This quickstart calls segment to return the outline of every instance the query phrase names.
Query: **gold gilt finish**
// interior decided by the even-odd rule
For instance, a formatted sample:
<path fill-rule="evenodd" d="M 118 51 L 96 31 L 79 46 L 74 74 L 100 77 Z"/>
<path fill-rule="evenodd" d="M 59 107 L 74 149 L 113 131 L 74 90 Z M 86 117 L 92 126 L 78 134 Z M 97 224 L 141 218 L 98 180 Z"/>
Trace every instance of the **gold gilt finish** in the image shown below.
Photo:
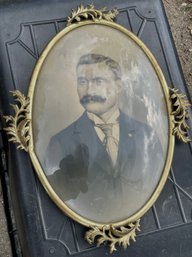
<path fill-rule="evenodd" d="M 121 220 L 112 224 L 104 224 L 89 220 L 81 216 L 76 213 L 65 204 L 58 196 L 50 185 L 41 167 L 34 151 L 33 141 L 30 144 L 30 150 L 29 152 L 33 163 L 39 177 L 46 190 L 54 202 L 70 217 L 80 223 L 88 227 L 97 227 L 102 230 L 104 225 L 106 230 L 109 230 L 111 226 L 115 227 L 117 229 L 124 226 L 125 227 L 130 224 L 139 220 L 141 216 L 143 216 L 152 205 L 155 201 L 159 195 L 166 181 L 168 175 L 172 160 L 174 145 L 174 136 L 172 135 L 173 125 L 173 118 L 171 115 L 171 103 L 169 97 L 169 91 L 164 77 L 161 70 L 152 54 L 144 44 L 132 33 L 118 24 L 102 19 L 92 20 L 88 15 L 88 19 L 70 25 L 63 30 L 55 36 L 45 49 L 42 54 L 37 64 L 33 73 L 31 82 L 29 87 L 29 91 L 28 95 L 32 101 L 30 107 L 30 117 L 34 116 L 33 115 L 33 110 L 32 105 L 35 88 L 39 73 L 44 62 L 47 56 L 51 50 L 58 41 L 63 37 L 69 33 L 80 27 L 95 24 L 113 28 L 124 33 L 128 37 L 132 39 L 144 52 L 148 58 L 152 65 L 159 79 L 165 99 L 169 122 L 169 144 L 163 172 L 159 183 L 156 189 L 146 204 L 137 212 L 131 216 L 124 220 Z M 32 129 L 30 131 L 32 139 L 33 138 Z"/>
<path fill-rule="evenodd" d="M 93 243 L 96 239 L 99 245 L 106 241 L 109 241 L 110 252 L 116 251 L 116 244 L 121 245 L 125 248 L 128 246 L 131 240 L 135 241 L 136 231 L 139 231 L 139 226 L 140 218 L 148 211 L 159 195 L 167 179 L 172 160 L 174 145 L 174 135 L 180 136 L 182 139 L 186 137 L 184 130 L 188 128 L 185 122 L 187 111 L 186 109 L 188 105 L 182 97 L 175 91 L 171 96 L 164 77 L 161 70 L 152 54 L 144 44 L 131 32 L 119 25 L 113 22 L 118 12 L 114 9 L 108 13 L 105 8 L 99 10 L 95 9 L 93 5 L 85 7 L 82 5 L 75 11 L 73 11 L 71 17 L 69 17 L 67 27 L 55 36 L 44 50 L 34 70 L 29 88 L 28 96 L 26 99 L 18 90 L 13 93 L 20 105 L 21 106 L 12 105 L 15 111 L 15 117 L 9 116 L 5 116 L 5 118 L 10 127 L 5 129 L 10 137 L 9 140 L 19 144 L 18 148 L 28 150 L 36 171 L 40 180 L 48 194 L 61 210 L 66 213 L 69 217 L 90 228 L 90 230 L 85 234 L 86 239 L 89 243 Z M 165 161 L 165 165 L 159 183 L 154 192 L 142 208 L 132 215 L 124 220 L 121 220 L 112 224 L 109 223 L 103 224 L 87 219 L 79 215 L 71 209 L 60 199 L 51 186 L 39 162 L 34 150 L 33 139 L 33 130 L 31 121 L 33 116 L 33 100 L 36 84 L 40 71 L 47 56 L 60 39 L 77 28 L 90 25 L 95 24 L 113 28 L 123 33 L 130 38 L 141 48 L 148 58 L 152 65 L 160 82 L 164 95 L 168 117 L 169 125 L 167 157 Z M 171 99 L 172 98 L 173 105 L 175 109 L 172 110 Z"/>
<path fill-rule="evenodd" d="M 26 118 L 29 112 L 29 106 L 30 102 L 29 98 L 24 96 L 20 91 L 16 90 L 17 91 L 12 92 L 14 97 L 16 97 L 15 101 L 19 102 L 19 105 L 13 104 L 11 104 L 15 112 L 15 116 L 4 116 L 6 122 L 8 123 L 9 127 L 8 127 L 3 130 L 7 131 L 7 133 L 9 137 L 9 141 L 18 144 L 17 148 L 23 150 L 28 151 L 28 147 L 30 138 L 29 131 L 30 123 L 30 119 Z"/>
<path fill-rule="evenodd" d="M 175 126 L 173 130 L 173 135 L 176 135 L 179 139 L 185 143 L 187 143 L 191 141 L 187 133 L 187 131 L 189 128 L 188 123 L 187 125 L 186 121 L 189 117 L 188 110 L 188 108 L 190 105 L 188 101 L 185 96 L 186 95 L 181 94 L 178 89 L 171 89 L 170 87 L 170 98 L 172 102 L 172 114 L 174 118 L 174 122 L 173 120 Z"/>
<path fill-rule="evenodd" d="M 77 214 L 64 203 L 58 196 L 50 185 L 34 151 L 33 138 L 33 133 L 32 124 L 29 123 L 30 127 L 29 134 L 30 138 L 28 138 L 29 142 L 29 153 L 34 166 L 40 180 L 48 194 L 61 210 L 65 212 L 69 217 L 90 228 L 90 229 L 86 234 L 86 238 L 89 243 L 93 243 L 96 238 L 99 238 L 99 245 L 108 240 L 110 245 L 110 251 L 113 252 L 116 244 L 122 245 L 125 249 L 129 244 L 131 238 L 134 242 L 135 240 L 136 233 L 139 229 L 139 220 L 153 204 L 159 195 L 166 181 L 168 175 L 172 160 L 174 145 L 174 137 L 172 133 L 173 127 L 173 120 L 168 88 L 162 72 L 153 56 L 146 46 L 131 32 L 117 24 L 113 22 L 108 17 L 106 20 L 106 8 L 105 11 L 105 15 L 98 13 L 102 11 L 95 10 L 93 6 L 86 7 L 80 6 L 76 12 L 74 10 L 71 18 L 69 18 L 68 27 L 56 35 L 44 50 L 34 70 L 29 88 L 28 96 L 30 99 L 29 112 L 27 116 L 23 117 L 24 120 L 29 122 L 33 115 L 33 99 L 35 88 L 39 73 L 44 62 L 44 61 L 54 45 L 63 37 L 67 34 L 79 27 L 94 24 L 110 27 L 120 31 L 133 40 L 145 53 L 152 65 L 160 81 L 165 99 L 169 122 L 169 145 L 164 170 L 162 173 L 161 179 L 154 192 L 146 204 L 136 213 L 124 220 L 121 220 L 112 224 L 102 224 L 85 218 Z M 82 17 L 84 21 L 80 21 Z M 8 127 L 6 131 L 10 131 Z M 111 11 L 110 13 L 115 13 Z"/>
<path fill-rule="evenodd" d="M 109 241 L 110 253 L 117 250 L 116 248 L 116 244 L 123 247 L 125 250 L 130 244 L 130 240 L 136 241 L 135 239 L 136 235 L 136 231 L 140 231 L 139 226 L 140 228 L 140 218 L 137 222 L 130 223 L 126 226 L 122 226 L 119 228 L 115 228 L 115 227 L 111 225 L 109 229 L 104 226 L 101 228 L 95 227 L 97 226 L 91 227 L 91 229 L 86 233 L 85 237 L 87 241 L 91 244 L 93 244 L 96 237 L 97 237 L 97 246 L 99 246 L 106 241 Z"/>
<path fill-rule="evenodd" d="M 90 19 L 94 21 L 99 20 L 104 20 L 113 22 L 113 21 L 116 17 L 118 15 L 118 11 L 115 8 L 110 11 L 107 11 L 105 7 L 99 10 L 95 9 L 94 5 L 91 4 L 86 7 L 85 7 L 82 5 L 79 6 L 77 10 L 78 11 L 72 10 L 72 12 L 71 17 L 68 17 L 68 21 L 67 26 L 71 25 L 72 23 L 76 23 L 86 19 Z"/>

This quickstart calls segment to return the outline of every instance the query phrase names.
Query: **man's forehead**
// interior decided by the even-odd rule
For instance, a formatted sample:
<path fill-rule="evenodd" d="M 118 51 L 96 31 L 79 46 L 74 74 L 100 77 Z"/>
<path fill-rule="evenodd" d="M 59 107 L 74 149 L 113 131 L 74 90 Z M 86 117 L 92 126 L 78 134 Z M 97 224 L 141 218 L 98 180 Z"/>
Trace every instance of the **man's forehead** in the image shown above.
<path fill-rule="evenodd" d="M 92 74 L 97 74 L 97 73 L 105 75 L 109 75 L 109 76 L 113 75 L 113 73 L 109 67 L 105 62 L 98 62 L 100 63 L 86 64 L 82 64 L 78 65 L 77 71 L 78 75 L 85 74 L 85 75 Z"/>

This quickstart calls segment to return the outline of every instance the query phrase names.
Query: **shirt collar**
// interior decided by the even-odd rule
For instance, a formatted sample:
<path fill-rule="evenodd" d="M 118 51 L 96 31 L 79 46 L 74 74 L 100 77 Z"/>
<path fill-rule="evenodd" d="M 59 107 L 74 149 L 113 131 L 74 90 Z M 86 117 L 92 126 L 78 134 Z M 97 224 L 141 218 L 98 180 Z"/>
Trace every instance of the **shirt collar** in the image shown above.
<path fill-rule="evenodd" d="M 88 112 L 87 111 L 87 115 L 90 120 L 94 122 L 94 124 L 104 124 L 105 122 L 96 115 L 92 113 Z M 107 121 L 106 123 L 114 123 L 118 122 L 118 120 L 120 113 L 119 109 L 118 109 L 116 110 L 115 110 Z"/>

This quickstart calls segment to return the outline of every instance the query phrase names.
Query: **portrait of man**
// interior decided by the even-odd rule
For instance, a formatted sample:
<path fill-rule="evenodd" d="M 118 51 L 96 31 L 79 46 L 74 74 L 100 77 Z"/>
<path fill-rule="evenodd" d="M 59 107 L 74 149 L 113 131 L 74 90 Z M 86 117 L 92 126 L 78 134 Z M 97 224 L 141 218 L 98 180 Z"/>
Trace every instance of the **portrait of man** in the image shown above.
<path fill-rule="evenodd" d="M 87 205 L 97 205 L 101 207 L 112 201 L 116 201 L 127 193 L 126 189 L 129 185 L 134 188 L 142 186 L 142 180 L 145 175 L 142 172 L 145 167 L 148 156 L 143 152 L 144 148 L 150 149 L 151 153 L 156 154 L 159 150 L 159 145 L 151 127 L 126 115 L 119 107 L 119 94 L 121 93 L 123 85 L 121 77 L 121 68 L 118 62 L 107 56 L 92 53 L 81 56 L 76 66 L 77 82 L 77 90 L 80 104 L 84 107 L 84 112 L 80 117 L 67 127 L 52 137 L 50 141 L 46 152 L 45 169 L 49 174 L 48 179 L 51 184 L 56 190 L 59 196 L 65 201 L 76 199 L 82 199 L 82 201 L 91 202 Z M 154 155 L 151 155 L 152 160 Z"/>

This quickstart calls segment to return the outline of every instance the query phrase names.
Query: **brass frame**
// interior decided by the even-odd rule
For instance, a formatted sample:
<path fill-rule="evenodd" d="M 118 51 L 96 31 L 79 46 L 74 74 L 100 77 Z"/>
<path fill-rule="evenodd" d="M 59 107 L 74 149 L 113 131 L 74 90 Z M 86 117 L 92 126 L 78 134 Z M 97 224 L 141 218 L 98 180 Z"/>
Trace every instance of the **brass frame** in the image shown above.
<path fill-rule="evenodd" d="M 122 244 L 125 249 L 129 243 L 130 239 L 135 241 L 136 231 L 139 230 L 139 220 L 148 210 L 156 200 L 160 193 L 168 177 L 173 155 L 175 134 L 186 142 L 190 141 L 185 132 L 188 127 L 185 123 L 187 115 L 186 109 L 188 105 L 187 101 L 183 100 L 184 98 L 175 91 L 168 88 L 162 72 L 157 62 L 149 50 L 140 39 L 137 38 L 134 34 L 123 27 L 113 22 L 113 20 L 118 13 L 116 9 L 114 9 L 110 12 L 107 13 L 105 7 L 101 10 L 96 10 L 93 5 L 86 7 L 80 6 L 77 10 L 72 12 L 72 17 L 69 17 L 67 27 L 55 36 L 46 47 L 38 61 L 33 72 L 30 84 L 27 99 L 18 91 L 13 92 L 20 104 L 20 108 L 16 105 L 12 105 L 15 111 L 15 118 L 11 116 L 5 116 L 6 121 L 10 124 L 11 123 L 10 127 L 6 128 L 5 129 L 10 137 L 13 137 L 9 140 L 19 144 L 18 148 L 28 151 L 38 176 L 45 189 L 51 198 L 61 210 L 65 212 L 68 216 L 81 224 L 91 228 L 91 230 L 86 233 L 86 238 L 89 243 L 93 242 L 96 236 L 99 237 L 98 242 L 99 245 L 105 241 L 109 241 L 111 252 L 116 250 L 115 245 L 117 243 Z M 121 32 L 133 40 L 142 50 L 149 60 L 152 65 L 161 85 L 164 96 L 168 118 L 169 128 L 167 157 L 165 161 L 164 169 L 162 171 L 161 177 L 157 186 L 150 198 L 141 209 L 126 219 L 118 222 L 105 224 L 86 219 L 73 211 L 60 199 L 51 186 L 39 162 L 34 150 L 33 139 L 33 129 L 32 127 L 34 94 L 37 80 L 45 59 L 54 46 L 62 37 L 80 27 L 93 25 L 94 24 L 109 27 Z M 176 115 L 180 115 L 180 120 L 177 119 Z M 180 101 L 179 105 L 177 100 L 173 103 L 175 99 Z M 176 106 L 176 111 L 172 106 Z M 184 129 L 184 134 L 182 130 L 181 126 Z"/>
<path fill-rule="evenodd" d="M 160 182 L 155 191 L 149 200 L 138 212 L 127 219 L 122 221 L 117 222 L 112 225 L 116 227 L 122 226 L 137 220 L 150 208 L 155 201 L 159 195 L 164 185 L 168 175 L 172 160 L 174 145 L 174 136 L 172 135 L 172 131 L 174 127 L 173 122 L 173 118 L 171 115 L 172 111 L 171 107 L 171 103 L 169 97 L 169 90 L 164 77 L 160 68 L 155 59 L 151 53 L 145 45 L 132 33 L 119 25 L 112 22 L 107 21 L 103 20 L 98 20 L 94 21 L 83 21 L 76 24 L 73 24 L 67 27 L 55 36 L 47 46 L 43 52 L 33 72 L 31 82 L 29 87 L 28 96 L 31 102 L 29 108 L 29 112 L 28 119 L 32 120 L 33 112 L 33 97 L 35 89 L 36 82 L 40 71 L 44 61 L 46 57 L 51 50 L 54 45 L 64 36 L 68 33 L 80 27 L 94 24 L 111 27 L 120 31 L 127 35 L 130 38 L 141 48 L 146 55 L 150 61 L 159 79 L 166 102 L 166 105 L 169 122 L 169 138 L 167 158 L 165 164 L 164 170 L 161 177 Z M 58 206 L 61 209 L 70 217 L 80 223 L 86 226 L 94 226 L 101 227 L 104 225 L 109 227 L 111 224 L 103 224 L 88 220 L 82 217 L 75 213 L 67 206 L 63 202 L 56 194 L 53 190 L 48 181 L 36 157 L 34 150 L 33 141 L 31 139 L 29 146 L 29 153 L 40 180 L 48 193 L 53 200 Z M 33 140 L 32 125 L 31 123 L 30 135 Z"/>

